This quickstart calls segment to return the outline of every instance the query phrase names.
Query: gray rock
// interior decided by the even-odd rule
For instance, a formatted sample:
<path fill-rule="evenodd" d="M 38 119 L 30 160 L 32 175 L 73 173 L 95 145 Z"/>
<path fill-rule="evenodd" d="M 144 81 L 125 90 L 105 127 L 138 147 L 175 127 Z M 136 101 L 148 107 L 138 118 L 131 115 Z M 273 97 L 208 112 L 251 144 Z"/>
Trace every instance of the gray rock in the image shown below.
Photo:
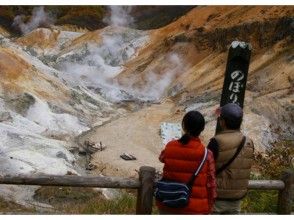
<path fill-rule="evenodd" d="M 59 150 L 56 154 L 57 158 L 61 158 L 66 160 L 67 162 L 68 160 L 68 159 L 65 153 L 64 153 L 60 151 Z"/>
<path fill-rule="evenodd" d="M 27 48 L 26 46 L 24 50 L 31 55 L 35 57 L 38 55 L 37 51 L 32 47 L 31 46 L 27 46 Z"/>
<path fill-rule="evenodd" d="M 183 85 L 181 84 L 177 84 L 175 85 L 169 89 L 167 93 L 168 93 L 168 96 L 172 96 L 173 97 L 180 93 L 183 88 Z"/>
<path fill-rule="evenodd" d="M 8 112 L 4 112 L 0 113 L 0 122 L 8 121 L 12 121 L 12 117 L 10 113 Z"/>
<path fill-rule="evenodd" d="M 80 153 L 78 154 L 85 155 L 86 155 L 86 151 L 83 147 L 79 147 L 78 152 Z"/>
<path fill-rule="evenodd" d="M 24 93 L 12 99 L 6 101 L 9 106 L 17 113 L 22 114 L 20 115 L 25 116 L 28 110 L 35 102 L 35 98 L 31 95 L 27 93 Z"/>

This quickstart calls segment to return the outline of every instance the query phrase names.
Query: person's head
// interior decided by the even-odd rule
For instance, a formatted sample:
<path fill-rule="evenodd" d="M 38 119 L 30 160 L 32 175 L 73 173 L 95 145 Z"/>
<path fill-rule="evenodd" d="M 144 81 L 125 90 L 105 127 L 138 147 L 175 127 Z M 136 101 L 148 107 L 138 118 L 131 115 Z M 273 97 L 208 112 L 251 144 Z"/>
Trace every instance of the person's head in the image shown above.
<path fill-rule="evenodd" d="M 203 116 L 200 112 L 196 111 L 190 111 L 184 115 L 182 122 L 182 127 L 185 134 L 178 140 L 183 144 L 187 144 L 189 141 L 191 137 L 198 137 L 203 130 L 204 130 L 205 124 L 205 120 Z"/>
<path fill-rule="evenodd" d="M 239 130 L 242 122 L 243 116 L 243 112 L 242 108 L 238 105 L 234 103 L 228 103 L 220 108 L 220 124 L 223 130 L 227 129 L 232 130 Z"/>

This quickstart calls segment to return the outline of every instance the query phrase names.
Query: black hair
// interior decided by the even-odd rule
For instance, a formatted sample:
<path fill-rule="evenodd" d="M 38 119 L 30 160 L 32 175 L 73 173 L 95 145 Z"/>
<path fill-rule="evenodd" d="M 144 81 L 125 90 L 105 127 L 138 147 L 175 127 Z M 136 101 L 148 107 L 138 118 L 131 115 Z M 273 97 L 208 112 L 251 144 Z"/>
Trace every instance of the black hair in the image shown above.
<path fill-rule="evenodd" d="M 242 121 L 242 117 L 240 118 L 230 118 L 222 116 L 219 117 L 222 119 L 223 119 L 227 128 L 228 129 L 235 130 L 239 130 L 241 126 Z"/>
<path fill-rule="evenodd" d="M 200 112 L 196 111 L 191 111 L 187 113 L 186 113 L 182 121 L 182 127 L 185 132 L 185 133 L 178 141 L 183 144 L 186 145 L 190 141 L 191 137 L 198 137 L 203 130 L 204 130 L 205 124 L 205 120 L 203 116 Z"/>

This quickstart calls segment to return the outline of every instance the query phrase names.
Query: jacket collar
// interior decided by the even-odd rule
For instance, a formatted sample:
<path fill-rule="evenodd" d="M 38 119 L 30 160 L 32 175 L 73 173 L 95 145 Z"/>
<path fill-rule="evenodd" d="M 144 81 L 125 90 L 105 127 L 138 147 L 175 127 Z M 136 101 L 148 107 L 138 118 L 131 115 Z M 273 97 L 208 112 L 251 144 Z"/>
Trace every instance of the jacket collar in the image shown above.
<path fill-rule="evenodd" d="M 218 133 L 220 134 L 227 133 L 239 133 L 242 131 L 238 130 L 234 130 L 229 129 L 225 130 L 222 131 Z"/>
<path fill-rule="evenodd" d="M 198 137 L 191 137 L 190 139 L 194 141 L 201 142 L 200 138 Z"/>

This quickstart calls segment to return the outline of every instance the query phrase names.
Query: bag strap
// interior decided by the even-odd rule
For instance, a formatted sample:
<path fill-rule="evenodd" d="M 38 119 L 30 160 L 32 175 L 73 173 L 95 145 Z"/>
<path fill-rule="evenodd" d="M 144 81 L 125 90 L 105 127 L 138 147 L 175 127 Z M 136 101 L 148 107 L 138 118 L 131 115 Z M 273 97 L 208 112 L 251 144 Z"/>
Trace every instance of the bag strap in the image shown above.
<path fill-rule="evenodd" d="M 216 175 L 217 175 L 227 168 L 235 159 L 238 155 L 242 149 L 244 145 L 246 140 L 246 136 L 243 136 L 243 138 L 235 153 L 231 159 L 226 163 L 218 169 L 217 168 Z"/>
<path fill-rule="evenodd" d="M 187 185 L 190 189 L 191 188 L 193 184 L 195 179 L 199 173 L 203 166 L 205 161 L 206 161 L 207 156 L 208 152 L 208 150 L 206 147 L 205 150 L 203 158 L 200 164 L 195 172 L 191 177 Z"/>

